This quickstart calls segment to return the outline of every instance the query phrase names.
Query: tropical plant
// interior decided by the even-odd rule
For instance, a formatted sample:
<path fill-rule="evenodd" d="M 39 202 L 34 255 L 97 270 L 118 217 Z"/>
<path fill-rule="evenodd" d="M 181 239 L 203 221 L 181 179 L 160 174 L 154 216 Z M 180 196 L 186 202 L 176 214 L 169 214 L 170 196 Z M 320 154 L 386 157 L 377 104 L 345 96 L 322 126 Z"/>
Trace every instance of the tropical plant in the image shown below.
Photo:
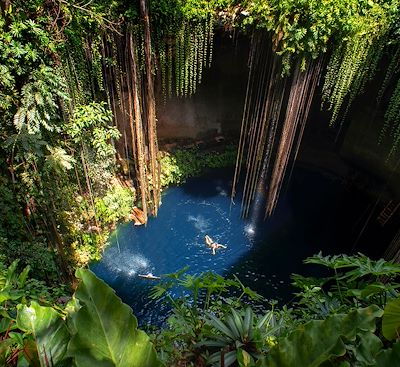
<path fill-rule="evenodd" d="M 160 160 L 161 174 L 161 183 L 162 187 L 166 187 L 175 184 L 183 183 L 187 178 L 199 175 L 200 174 L 210 168 L 220 168 L 233 165 L 235 161 L 237 147 L 233 144 L 228 144 L 222 152 L 210 151 L 202 151 L 198 149 L 178 149 L 171 153 L 163 152 Z"/>
<path fill-rule="evenodd" d="M 333 275 L 320 278 L 294 276 L 294 285 L 300 289 L 294 302 L 290 305 L 279 308 L 272 302 L 266 302 L 237 279 L 224 279 L 213 274 L 184 275 L 185 269 L 177 274 L 170 274 L 154 288 L 153 297 L 163 297 L 172 306 L 172 313 L 168 320 L 168 328 L 154 336 L 156 346 L 164 362 L 173 366 L 182 363 L 199 365 L 270 366 L 318 366 L 322 365 L 343 366 L 365 366 L 376 365 L 383 366 L 386 361 L 394 360 L 399 350 L 396 342 L 398 338 L 399 322 L 397 283 L 400 265 L 382 260 L 374 261 L 361 254 L 352 256 L 345 255 L 325 256 L 319 254 L 305 260 L 306 263 L 322 265 L 333 271 Z"/>
<path fill-rule="evenodd" d="M 384 310 L 384 314 L 382 320 L 382 332 L 385 338 L 389 340 L 394 340 L 400 338 L 400 297 L 392 300 L 387 303 Z"/>
<path fill-rule="evenodd" d="M 283 326 L 281 320 L 278 323 L 273 309 L 257 318 L 250 306 L 237 312 L 233 307 L 223 318 L 219 318 L 211 313 L 206 313 L 206 323 L 211 327 L 208 338 L 206 333 L 204 336 L 205 340 L 198 343 L 197 346 L 205 346 L 212 350 L 213 346 L 219 350 L 211 355 L 207 358 L 207 363 L 211 365 L 218 365 L 223 360 L 226 367 L 231 365 L 236 362 L 241 366 L 252 366 L 257 361 L 261 354 L 268 352 L 269 348 L 275 344 L 276 337 Z"/>
<path fill-rule="evenodd" d="M 85 366 L 94 365 L 152 367 L 161 366 L 148 336 L 142 331 L 137 329 L 137 321 L 129 307 L 121 302 L 113 290 L 88 270 L 78 270 L 76 275 L 80 282 L 73 298 L 66 306 L 64 310 L 59 307 L 42 306 L 37 301 L 32 301 L 29 306 L 26 301 L 16 307 L 9 307 L 9 311 L 15 315 L 14 318 L 4 318 L 4 312 L 0 322 L 1 328 L 1 340 L 0 359 L 6 365 L 58 366 Z M 10 268 L 2 292 L 16 284 L 19 288 L 26 279 L 28 270 L 24 271 L 17 279 L 14 274 L 14 268 Z M 20 299 L 18 289 L 12 293 L 14 301 Z"/>
<path fill-rule="evenodd" d="M 280 340 L 264 359 L 258 364 L 262 366 L 294 366 L 294 365 L 315 367 L 323 365 L 336 366 L 352 366 L 356 365 L 363 366 L 373 365 L 376 357 L 382 348 L 382 342 L 374 333 L 376 329 L 376 321 L 384 312 L 376 306 L 369 306 L 368 308 L 358 309 L 347 314 L 339 314 L 331 316 L 323 320 L 314 320 L 300 326 L 288 336 Z"/>
<path fill-rule="evenodd" d="M 99 220 L 103 223 L 108 224 L 115 223 L 122 219 L 127 219 L 132 210 L 132 208 L 134 205 L 135 197 L 135 193 L 129 188 L 123 187 L 119 185 L 114 185 L 106 193 L 102 198 L 96 198 L 95 201 L 96 212 Z"/>
<path fill-rule="evenodd" d="M 37 280 L 28 278 L 30 268 L 26 267 L 20 274 L 17 270 L 18 264 L 18 260 L 16 260 L 7 268 L 0 262 L 0 308 L 1 312 L 0 323 L 1 347 L 0 354 L 0 360 L 3 365 L 14 365 L 18 359 L 18 363 L 28 365 L 39 366 L 35 343 L 33 338 L 28 335 L 21 334 L 21 329 L 18 323 L 17 307 L 22 307 L 30 301 L 34 304 L 36 304 L 35 300 L 47 304 L 54 302 L 65 293 L 62 289 L 50 288 Z M 46 330 L 46 333 L 52 332 L 52 330 Z"/>
<path fill-rule="evenodd" d="M 59 98 L 61 100 L 65 100 L 69 97 L 65 92 L 66 87 L 62 78 L 51 68 L 42 64 L 38 70 L 33 71 L 26 84 L 22 87 L 20 105 L 14 117 L 14 124 L 18 131 L 26 131 L 30 134 L 39 133 L 41 128 L 51 131 L 55 130 L 60 132 L 60 126 L 56 126 L 55 119 L 61 117 L 57 115 Z"/>
<path fill-rule="evenodd" d="M 320 252 L 319 254 L 306 259 L 304 263 L 322 265 L 334 272 L 331 276 L 316 278 L 307 278 L 297 275 L 293 275 L 294 285 L 302 290 L 297 295 L 300 297 L 298 301 L 299 310 L 304 310 L 306 314 L 314 315 L 314 317 L 325 317 L 330 314 L 344 312 L 359 307 L 365 307 L 371 304 L 375 304 L 383 308 L 386 303 L 392 298 L 397 297 L 400 284 L 394 281 L 400 273 L 400 266 L 382 259 L 375 261 L 361 254 L 351 256 L 345 255 L 324 256 Z"/>

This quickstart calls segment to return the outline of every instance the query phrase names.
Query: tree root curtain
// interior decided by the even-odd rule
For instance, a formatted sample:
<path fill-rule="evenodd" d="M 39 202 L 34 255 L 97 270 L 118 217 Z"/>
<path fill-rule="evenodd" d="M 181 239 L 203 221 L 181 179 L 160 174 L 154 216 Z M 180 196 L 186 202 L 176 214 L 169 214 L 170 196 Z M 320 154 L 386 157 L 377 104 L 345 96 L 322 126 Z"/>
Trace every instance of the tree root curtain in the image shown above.
<path fill-rule="evenodd" d="M 254 31 L 249 59 L 249 73 L 235 173 L 232 194 L 232 201 L 236 193 L 236 188 L 243 162 L 245 163 L 245 175 L 242 205 L 242 216 L 247 217 L 257 194 L 263 194 L 267 199 L 265 211 L 265 216 L 271 215 L 276 205 L 288 168 L 292 166 L 297 156 L 315 91 L 322 69 L 322 59 L 311 61 L 307 64 L 304 71 L 300 71 L 300 64 L 295 65 L 290 76 L 282 76 L 283 65 L 282 60 L 272 49 L 273 43 L 269 34 L 262 31 Z"/>
<path fill-rule="evenodd" d="M 109 36 L 104 43 L 104 54 L 112 60 L 117 60 L 117 62 L 104 67 L 105 82 L 110 105 L 113 111 L 116 125 L 124 137 L 125 160 L 133 162 L 142 203 L 142 207 L 146 221 L 149 212 L 156 216 L 160 201 L 160 168 L 158 158 L 158 144 L 156 122 L 153 71 L 153 61 L 151 55 L 151 49 L 150 32 L 146 2 L 142 0 L 141 4 L 144 32 L 140 31 L 138 26 L 129 25 L 123 36 L 116 34 Z"/>

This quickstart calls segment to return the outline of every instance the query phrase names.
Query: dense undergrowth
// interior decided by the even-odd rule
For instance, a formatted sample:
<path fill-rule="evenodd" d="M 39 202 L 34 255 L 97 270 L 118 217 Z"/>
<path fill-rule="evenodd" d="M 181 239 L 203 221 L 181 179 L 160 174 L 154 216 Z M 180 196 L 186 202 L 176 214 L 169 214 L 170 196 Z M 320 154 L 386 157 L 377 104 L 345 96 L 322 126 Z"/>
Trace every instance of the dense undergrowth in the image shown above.
<path fill-rule="evenodd" d="M 1 310 L 0 333 L 0 361 L 5 366 L 130 366 L 134 367 L 177 366 L 297 366 L 301 367 L 322 366 L 395 366 L 400 357 L 400 305 L 398 276 L 400 272 L 400 265 L 381 260 L 373 261 L 362 255 L 352 256 L 340 255 L 324 257 L 320 254 L 307 259 L 305 263 L 323 265 L 330 273 L 324 278 L 312 278 L 293 274 L 293 284 L 297 289 L 294 300 L 289 304 L 282 307 L 272 300 L 266 300 L 241 282 L 237 277 L 226 279 L 214 273 L 190 275 L 183 269 L 176 273 L 163 275 L 162 279 L 153 289 L 150 296 L 167 303 L 173 308 L 164 329 L 152 329 L 150 337 L 137 328 L 137 321 L 130 308 L 121 302 L 112 289 L 88 270 L 77 270 L 76 274 L 79 284 L 72 298 L 62 300 L 63 304 L 53 303 L 63 290 L 55 289 L 44 291 L 38 282 L 28 278 L 29 268 L 18 274 L 15 262 L 10 268 L 0 268 L 0 304 Z"/>
<path fill-rule="evenodd" d="M 171 153 L 167 152 L 161 152 L 161 157 L 160 161 L 161 169 L 161 183 L 163 187 L 184 182 L 187 178 L 200 175 L 206 170 L 212 168 L 220 168 L 234 165 L 236 158 L 237 147 L 233 144 L 226 146 L 223 151 L 204 151 L 197 149 L 178 149 Z"/>

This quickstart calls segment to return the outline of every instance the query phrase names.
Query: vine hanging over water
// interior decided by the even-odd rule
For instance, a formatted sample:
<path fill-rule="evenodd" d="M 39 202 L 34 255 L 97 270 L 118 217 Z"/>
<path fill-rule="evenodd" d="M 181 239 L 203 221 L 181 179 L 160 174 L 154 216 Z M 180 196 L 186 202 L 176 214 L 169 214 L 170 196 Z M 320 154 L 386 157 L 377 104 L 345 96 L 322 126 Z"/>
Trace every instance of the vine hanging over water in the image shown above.
<path fill-rule="evenodd" d="M 392 132 L 393 140 L 392 147 L 389 153 L 389 158 L 395 155 L 399 148 L 400 144 L 400 79 L 399 79 L 396 86 L 389 103 L 389 105 L 385 115 L 385 126 L 389 126 L 392 125 Z"/>
<path fill-rule="evenodd" d="M 241 168 L 242 162 L 245 157 L 246 167 L 245 180 L 243 192 L 242 215 L 247 218 L 253 203 L 253 215 L 258 216 L 261 209 L 260 205 L 264 198 L 267 204 L 265 210 L 266 215 L 271 215 L 276 205 L 285 177 L 286 171 L 291 168 L 297 155 L 318 80 L 321 73 L 322 59 L 307 64 L 306 70 L 302 72 L 299 64 L 296 68 L 293 77 L 281 76 L 284 66 L 281 57 L 277 56 L 268 46 L 271 41 L 270 35 L 263 32 L 254 32 L 250 56 L 250 72 L 246 95 L 232 194 L 233 199 Z M 273 157 L 272 152 L 277 152 Z"/>
<path fill-rule="evenodd" d="M 173 89 L 178 97 L 188 97 L 194 94 L 198 86 L 201 82 L 204 68 L 211 66 L 213 46 L 214 26 L 216 5 L 211 1 L 196 2 L 192 1 L 177 1 L 165 0 L 158 2 L 151 2 L 152 25 L 156 33 L 156 39 L 158 59 L 160 66 L 162 89 L 164 97 L 171 97 Z"/>
<path fill-rule="evenodd" d="M 332 114 L 330 124 L 333 125 L 336 121 L 347 98 L 347 105 L 349 106 L 365 85 L 365 84 L 375 73 L 378 62 L 380 60 L 384 47 L 384 36 L 381 36 L 382 40 L 373 42 L 363 35 L 349 39 L 346 43 L 339 46 L 335 49 L 328 64 L 323 89 L 323 103 L 327 105 Z"/>

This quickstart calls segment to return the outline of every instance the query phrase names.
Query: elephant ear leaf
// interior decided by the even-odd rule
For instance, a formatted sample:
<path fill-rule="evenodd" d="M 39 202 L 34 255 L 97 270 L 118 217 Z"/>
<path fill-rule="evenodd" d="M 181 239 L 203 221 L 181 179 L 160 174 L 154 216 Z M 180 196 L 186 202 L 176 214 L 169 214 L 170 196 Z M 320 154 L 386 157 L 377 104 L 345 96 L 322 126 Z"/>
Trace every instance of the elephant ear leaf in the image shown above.
<path fill-rule="evenodd" d="M 80 279 L 80 283 L 75 293 L 75 297 L 79 300 L 81 308 L 72 316 L 75 332 L 68 346 L 68 355 L 74 358 L 75 366 L 108 366 L 123 367 L 127 366 L 134 367 L 154 367 L 161 366 L 152 343 L 146 333 L 137 329 L 137 321 L 129 306 L 123 303 L 110 287 L 88 270 L 78 269 L 75 276 Z"/>
<path fill-rule="evenodd" d="M 385 338 L 389 340 L 392 340 L 399 336 L 400 330 L 400 297 L 394 300 L 387 303 L 384 310 L 384 314 L 382 320 L 382 332 Z"/>
<path fill-rule="evenodd" d="M 25 332 L 32 333 L 35 337 L 38 355 L 42 366 L 46 366 L 50 365 L 55 366 L 70 365 L 66 358 L 67 346 L 70 336 L 67 328 L 65 322 L 57 311 L 50 307 L 41 306 L 33 300 L 30 307 L 23 305 L 19 306 L 17 317 L 17 327 Z"/>
<path fill-rule="evenodd" d="M 382 316 L 382 310 L 373 305 L 366 308 L 353 311 L 348 314 L 339 314 L 328 317 L 326 320 L 314 320 L 300 326 L 291 334 L 287 337 L 281 340 L 279 344 L 270 351 L 265 361 L 265 365 L 271 367 L 287 367 L 298 366 L 317 367 L 333 358 L 345 355 L 346 351 L 345 340 L 354 340 L 359 332 L 370 333 L 374 332 L 376 327 L 376 319 Z"/>
<path fill-rule="evenodd" d="M 381 352 L 377 357 L 376 360 L 376 366 L 378 367 L 397 366 L 400 359 L 400 342 L 396 342 L 391 349 L 387 349 L 382 351 Z"/>

